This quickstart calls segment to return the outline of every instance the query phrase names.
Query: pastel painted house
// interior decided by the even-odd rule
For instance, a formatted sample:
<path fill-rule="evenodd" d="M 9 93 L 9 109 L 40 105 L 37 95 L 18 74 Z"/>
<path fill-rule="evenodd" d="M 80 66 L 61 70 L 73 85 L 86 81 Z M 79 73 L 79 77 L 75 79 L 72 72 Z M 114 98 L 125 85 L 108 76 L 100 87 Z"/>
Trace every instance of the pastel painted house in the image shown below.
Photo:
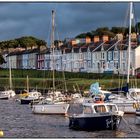
<path fill-rule="evenodd" d="M 30 68 L 29 65 L 29 52 L 30 51 L 27 50 L 23 51 L 22 56 L 22 65 L 23 69 L 29 69 Z"/>
<path fill-rule="evenodd" d="M 39 51 L 39 49 L 32 49 L 34 50 L 30 50 L 28 56 L 29 54 L 29 61 L 28 59 L 29 69 L 37 69 L 37 55 Z"/>
<path fill-rule="evenodd" d="M 9 53 L 6 57 L 7 64 L 6 67 L 9 68 L 9 66 L 13 69 L 17 69 L 17 57 L 16 53 L 18 52 L 13 52 Z"/>
<path fill-rule="evenodd" d="M 44 51 L 40 51 L 36 54 L 37 58 L 37 66 L 36 64 L 37 68 L 37 69 L 41 70 L 45 69 L 45 56 L 46 50 L 42 50 Z"/>
<path fill-rule="evenodd" d="M 103 42 L 100 42 L 90 45 L 91 55 L 92 71 L 94 73 L 102 73 L 101 66 L 101 49 Z"/>
<path fill-rule="evenodd" d="M 73 62 L 72 57 L 71 48 L 63 48 L 62 51 L 62 70 L 71 72 L 72 70 L 72 66 Z"/>
<path fill-rule="evenodd" d="M 108 46 L 107 51 L 106 49 L 107 56 L 106 67 L 105 71 L 107 72 L 108 71 L 109 72 L 118 73 L 118 71 L 120 67 L 120 48 L 119 50 L 120 43 L 118 42 L 121 42 L 117 40 L 113 40 L 113 42 L 112 40 Z"/>
<path fill-rule="evenodd" d="M 44 54 L 44 59 L 45 59 L 44 61 L 45 65 L 44 63 L 45 66 L 46 71 L 47 70 L 51 70 L 51 63 L 50 65 L 51 61 L 50 50 L 46 50 Z"/>
<path fill-rule="evenodd" d="M 79 64 L 80 68 L 79 66 L 79 71 L 90 72 L 91 72 L 92 67 L 91 58 L 91 53 L 90 48 L 88 44 L 86 44 L 80 47 L 79 58 L 79 62 L 80 60 Z"/>
<path fill-rule="evenodd" d="M 23 69 L 22 61 L 23 63 L 22 57 L 22 53 L 23 55 L 22 51 L 20 51 L 16 53 L 17 58 L 16 56 L 17 61 L 16 59 L 17 69 Z"/>
<path fill-rule="evenodd" d="M 55 65 L 55 69 L 58 71 L 62 71 L 63 70 L 62 67 L 62 52 L 60 48 L 56 48 L 54 51 L 54 55 Z"/>
<path fill-rule="evenodd" d="M 140 60 L 139 62 L 140 58 L 140 46 L 138 45 L 132 45 L 131 49 L 130 50 L 130 74 L 134 75 L 135 74 L 135 70 L 139 68 L 140 66 Z M 120 54 L 120 60 L 121 58 L 120 65 L 120 73 L 125 74 L 127 74 L 128 58 L 128 46 L 127 44 L 123 46 L 123 49 L 121 49 Z"/>

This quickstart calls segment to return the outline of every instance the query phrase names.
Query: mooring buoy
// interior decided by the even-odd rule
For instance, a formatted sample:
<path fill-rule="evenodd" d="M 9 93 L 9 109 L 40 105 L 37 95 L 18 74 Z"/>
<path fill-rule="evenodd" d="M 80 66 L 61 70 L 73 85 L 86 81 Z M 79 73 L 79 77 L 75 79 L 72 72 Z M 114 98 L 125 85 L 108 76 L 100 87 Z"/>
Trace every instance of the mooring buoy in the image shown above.
<path fill-rule="evenodd" d="M 4 133 L 1 129 L 0 131 L 0 137 L 3 137 L 4 135 Z"/>

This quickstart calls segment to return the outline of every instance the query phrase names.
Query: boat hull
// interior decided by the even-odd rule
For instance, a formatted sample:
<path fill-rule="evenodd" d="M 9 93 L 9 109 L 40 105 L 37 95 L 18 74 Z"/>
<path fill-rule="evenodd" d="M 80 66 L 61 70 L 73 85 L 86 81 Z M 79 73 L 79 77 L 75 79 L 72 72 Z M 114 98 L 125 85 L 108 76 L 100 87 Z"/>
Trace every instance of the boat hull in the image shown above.
<path fill-rule="evenodd" d="M 139 109 L 135 109 L 136 115 L 137 116 L 139 116 L 140 118 L 140 107 Z"/>
<path fill-rule="evenodd" d="M 7 100 L 15 96 L 15 92 L 12 90 L 6 90 L 4 91 L 0 91 L 0 100 Z"/>
<path fill-rule="evenodd" d="M 3 96 L 5 97 L 0 97 L 0 100 L 8 100 L 10 98 L 7 96 Z"/>
<path fill-rule="evenodd" d="M 38 100 L 39 99 L 33 100 L 34 99 L 28 100 L 24 99 L 20 99 L 20 103 L 23 104 L 29 104 L 35 102 L 33 101 L 37 102 Z"/>
<path fill-rule="evenodd" d="M 121 121 L 121 118 L 123 117 L 116 115 L 107 115 L 103 116 L 100 116 L 96 117 L 98 116 L 84 117 L 73 117 L 75 116 L 69 117 L 69 127 L 70 129 L 81 130 L 91 131 L 102 130 L 116 130 L 118 127 Z"/>
<path fill-rule="evenodd" d="M 53 114 L 62 115 L 66 115 L 69 107 L 69 104 L 65 103 L 63 104 L 42 104 L 44 105 L 41 104 L 33 105 L 32 112 L 36 114 L 51 114 L 49 115 Z"/>
<path fill-rule="evenodd" d="M 135 101 L 134 100 L 130 100 L 126 98 L 122 99 L 117 99 L 109 102 L 116 104 L 118 107 L 118 109 L 122 111 L 126 114 L 135 114 L 136 110 L 133 106 L 133 105 Z"/>
<path fill-rule="evenodd" d="M 119 103 L 117 103 L 115 104 L 119 107 L 117 108 L 122 111 L 126 114 L 135 114 L 136 110 L 133 106 L 133 103 L 121 103 L 123 104 Z"/>

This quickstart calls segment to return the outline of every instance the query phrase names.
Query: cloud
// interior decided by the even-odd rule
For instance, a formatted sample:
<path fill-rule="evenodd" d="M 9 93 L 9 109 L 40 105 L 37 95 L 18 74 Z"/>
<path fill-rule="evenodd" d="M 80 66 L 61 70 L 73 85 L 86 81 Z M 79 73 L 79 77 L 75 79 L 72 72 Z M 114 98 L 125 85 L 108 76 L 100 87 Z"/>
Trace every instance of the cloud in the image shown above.
<path fill-rule="evenodd" d="M 17 38 L 22 36 L 26 36 L 31 35 L 36 37 L 47 41 L 48 42 L 51 30 L 51 11 L 54 9 L 56 12 L 55 20 L 56 26 L 56 31 L 58 35 L 58 39 L 63 39 L 69 37 L 74 37 L 79 34 L 83 32 L 87 32 L 92 30 L 96 30 L 96 28 L 101 27 L 110 27 L 110 28 L 114 26 L 124 26 L 124 23 L 127 22 L 125 18 L 126 16 L 126 12 L 128 8 L 128 3 L 122 2 L 117 3 L 115 2 L 97 2 L 83 3 L 77 2 L 79 3 L 65 2 L 45 2 L 41 3 L 37 2 L 28 3 L 24 2 L 4 3 L 0 2 L 0 31 L 1 33 L 0 40 L 5 40 Z M 140 4 L 140 3 L 138 2 L 134 4 L 135 14 L 137 17 L 138 21 L 140 17 L 138 17 L 140 12 L 139 8 Z"/>

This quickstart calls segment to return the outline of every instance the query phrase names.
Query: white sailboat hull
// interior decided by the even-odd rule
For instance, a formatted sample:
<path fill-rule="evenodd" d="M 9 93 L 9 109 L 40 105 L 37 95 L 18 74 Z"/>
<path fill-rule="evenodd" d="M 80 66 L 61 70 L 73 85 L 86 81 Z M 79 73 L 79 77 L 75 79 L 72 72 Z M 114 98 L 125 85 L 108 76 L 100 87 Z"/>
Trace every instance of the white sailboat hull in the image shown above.
<path fill-rule="evenodd" d="M 132 102 L 127 102 L 129 103 L 125 102 L 127 103 L 122 103 L 116 102 L 118 103 L 112 102 L 114 103 L 119 107 L 117 108 L 127 114 L 131 113 L 129 114 L 133 113 L 131 114 L 136 113 L 136 110 L 133 106 L 134 101 Z"/>
<path fill-rule="evenodd" d="M 38 114 L 53 114 L 62 115 L 66 115 L 69 107 L 69 104 L 66 103 L 62 104 L 64 103 L 60 104 L 62 103 L 58 104 L 41 104 L 33 105 L 32 112 Z"/>
<path fill-rule="evenodd" d="M 10 98 L 9 95 L 0 95 L 0 100 L 8 100 Z"/>
<path fill-rule="evenodd" d="M 6 91 L 1 91 L 0 94 L 0 99 L 8 99 L 14 97 L 16 95 L 14 91 L 12 90 L 4 90 Z"/>
<path fill-rule="evenodd" d="M 136 112 L 136 109 L 133 108 L 133 104 L 128 105 L 118 106 L 119 110 L 124 111 L 124 113 L 128 114 L 131 113 L 129 114 L 134 113 Z"/>

